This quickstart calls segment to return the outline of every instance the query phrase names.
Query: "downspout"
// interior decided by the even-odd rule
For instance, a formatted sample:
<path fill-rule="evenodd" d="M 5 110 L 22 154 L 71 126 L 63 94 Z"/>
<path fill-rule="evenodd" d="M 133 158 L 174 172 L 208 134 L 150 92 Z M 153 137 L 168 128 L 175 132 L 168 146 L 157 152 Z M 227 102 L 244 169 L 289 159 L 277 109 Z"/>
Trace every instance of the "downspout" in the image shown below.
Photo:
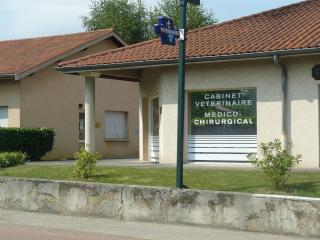
<path fill-rule="evenodd" d="M 283 144 L 285 149 L 288 149 L 288 127 L 287 123 L 288 111 L 288 97 L 287 99 L 288 93 L 288 74 L 287 67 L 284 63 L 280 61 L 280 59 L 278 55 L 274 55 L 273 59 L 275 64 L 279 65 L 280 68 L 282 73 L 282 138 Z"/>

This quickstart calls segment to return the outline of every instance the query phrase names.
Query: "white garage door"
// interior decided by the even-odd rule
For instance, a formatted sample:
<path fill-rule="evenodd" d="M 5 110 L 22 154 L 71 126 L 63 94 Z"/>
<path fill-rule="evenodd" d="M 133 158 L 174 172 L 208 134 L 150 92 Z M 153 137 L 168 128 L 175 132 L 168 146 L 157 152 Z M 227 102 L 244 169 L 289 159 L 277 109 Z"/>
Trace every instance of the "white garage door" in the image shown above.
<path fill-rule="evenodd" d="M 195 135 L 193 136 L 189 136 L 189 142 L 188 147 L 189 151 L 189 160 L 194 162 L 199 161 L 206 162 L 204 161 L 219 162 L 247 162 L 247 155 L 250 153 L 257 153 L 257 135 L 242 135 L 244 136 L 236 135 Z"/>

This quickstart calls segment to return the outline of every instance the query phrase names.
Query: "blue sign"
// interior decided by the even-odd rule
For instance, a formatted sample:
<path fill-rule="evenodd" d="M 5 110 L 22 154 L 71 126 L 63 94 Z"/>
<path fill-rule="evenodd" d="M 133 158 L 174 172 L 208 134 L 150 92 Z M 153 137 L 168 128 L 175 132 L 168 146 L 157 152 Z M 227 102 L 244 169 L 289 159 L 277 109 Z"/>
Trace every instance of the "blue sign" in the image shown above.
<path fill-rule="evenodd" d="M 178 30 L 174 28 L 174 24 L 173 19 L 165 17 L 159 17 L 158 19 L 159 23 L 154 26 L 154 28 L 155 34 L 159 35 L 161 40 L 161 44 L 165 45 L 169 45 L 174 46 L 176 43 L 176 38 L 179 38 L 180 34 Z"/>

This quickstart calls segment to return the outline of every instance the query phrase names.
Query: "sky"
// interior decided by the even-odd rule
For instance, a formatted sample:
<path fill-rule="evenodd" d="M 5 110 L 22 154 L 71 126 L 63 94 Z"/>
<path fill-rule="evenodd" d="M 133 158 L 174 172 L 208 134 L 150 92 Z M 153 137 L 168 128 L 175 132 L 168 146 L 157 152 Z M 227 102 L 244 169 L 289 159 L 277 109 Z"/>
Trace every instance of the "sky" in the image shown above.
<path fill-rule="evenodd" d="M 70 33 L 84 31 L 81 20 L 81 16 L 87 15 L 89 11 L 89 6 L 92 0 L 0 0 L 0 40 L 16 39 Z M 213 10 L 219 22 L 221 22 L 259 12 L 301 1 L 302 0 L 200 0 L 205 7 Z M 150 7 L 154 5 L 158 1 L 152 0 L 145 0 L 146 4 Z"/>

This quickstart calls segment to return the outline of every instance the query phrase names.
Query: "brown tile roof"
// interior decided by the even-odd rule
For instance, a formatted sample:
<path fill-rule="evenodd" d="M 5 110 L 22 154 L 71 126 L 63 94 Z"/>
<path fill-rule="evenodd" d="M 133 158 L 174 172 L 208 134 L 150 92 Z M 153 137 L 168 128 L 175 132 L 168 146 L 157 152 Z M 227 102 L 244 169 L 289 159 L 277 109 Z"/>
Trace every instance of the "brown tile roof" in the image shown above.
<path fill-rule="evenodd" d="M 0 74 L 15 74 L 25 72 L 49 60 L 53 59 L 74 49 L 76 49 L 83 45 L 102 37 L 107 36 L 113 32 L 111 28 L 97 31 L 55 36 L 34 38 L 17 40 L 0 41 Z"/>
<path fill-rule="evenodd" d="M 320 0 L 308 0 L 276 9 L 218 24 L 194 30 L 188 32 L 187 56 L 188 60 L 197 58 L 227 56 L 251 53 L 264 53 L 282 50 L 299 49 L 307 49 L 320 48 Z M 123 48 L 113 50 L 71 61 L 65 62 L 60 64 L 66 71 L 82 67 L 90 69 L 90 67 L 114 67 L 123 65 L 130 66 L 135 66 L 139 64 L 151 64 L 158 61 L 166 62 L 172 60 L 176 61 L 178 54 L 178 47 L 162 46 L 159 39 L 155 39 Z"/>

